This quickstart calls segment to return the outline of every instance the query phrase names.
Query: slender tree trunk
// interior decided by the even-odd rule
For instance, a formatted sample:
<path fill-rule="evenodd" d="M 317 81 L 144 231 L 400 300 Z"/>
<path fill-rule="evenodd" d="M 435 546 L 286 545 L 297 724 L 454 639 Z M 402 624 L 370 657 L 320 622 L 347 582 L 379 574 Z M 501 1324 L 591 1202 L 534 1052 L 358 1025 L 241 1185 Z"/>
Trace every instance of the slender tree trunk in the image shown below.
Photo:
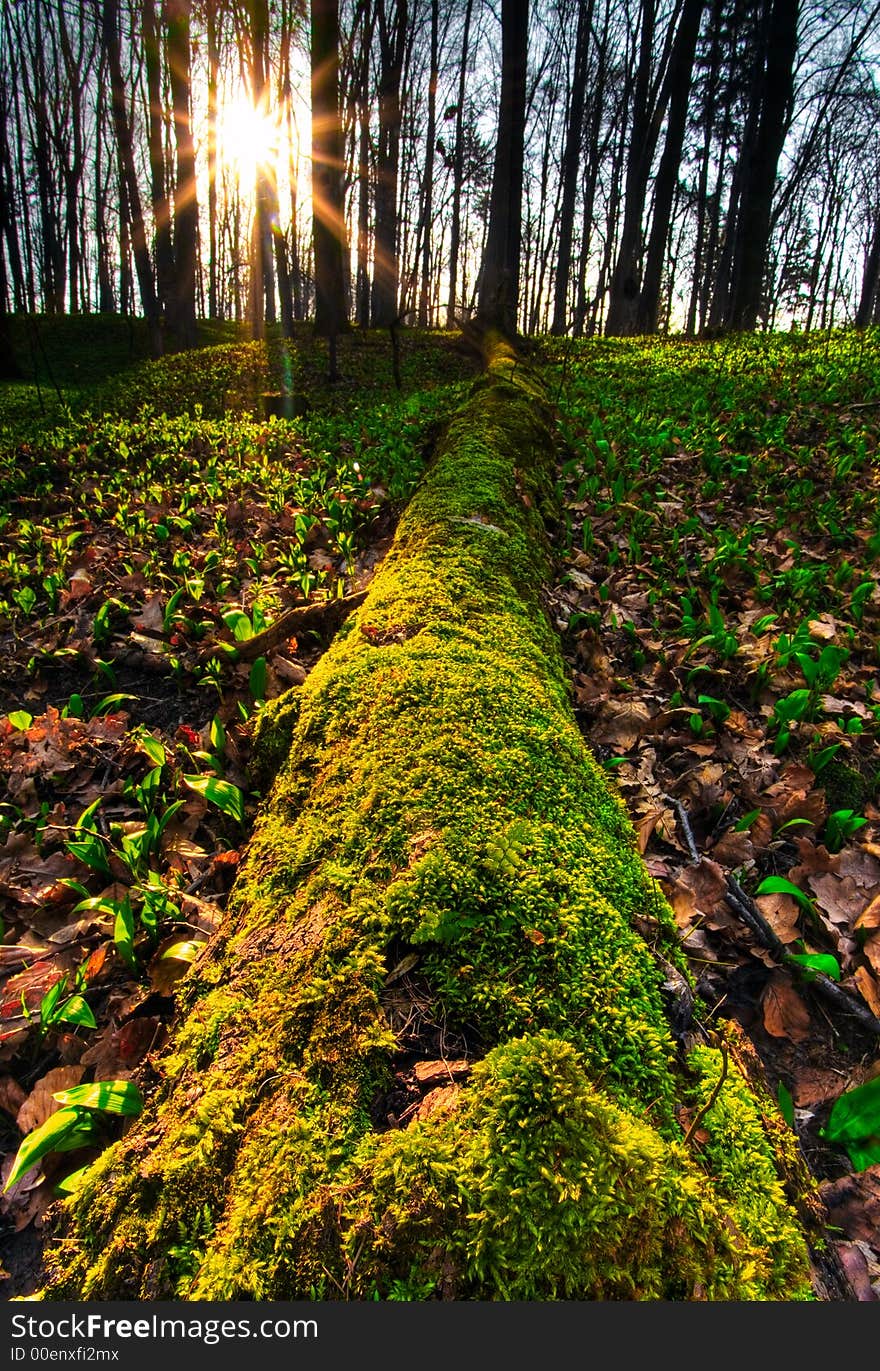
<path fill-rule="evenodd" d="M 127 113 L 121 63 L 118 26 L 119 14 L 118 0 L 102 0 L 102 39 L 110 73 L 113 121 L 120 163 L 127 220 L 131 225 L 132 244 L 142 306 L 147 323 L 153 355 L 158 356 L 162 354 L 162 336 L 152 268 L 143 217 L 130 126 Z"/>
<path fill-rule="evenodd" d="M 663 266 L 670 229 L 670 219 L 674 195 L 678 184 L 695 56 L 705 0 L 685 0 L 671 59 L 670 72 L 671 91 L 664 147 L 655 181 L 653 212 L 636 319 L 636 330 L 641 333 L 652 333 L 657 331 Z"/>
<path fill-rule="evenodd" d="M 449 259 L 449 292 L 446 323 L 448 329 L 455 327 L 461 231 L 461 208 L 464 166 L 464 109 L 466 82 L 469 57 L 469 45 L 473 0 L 466 0 L 455 122 L 455 145 L 453 169 L 453 188 Z"/>
<path fill-rule="evenodd" d="M 401 81 L 407 28 L 408 0 L 377 0 L 376 11 L 380 50 L 379 99 L 379 123 L 374 204 L 374 263 L 370 321 L 374 327 L 387 327 L 397 318 L 400 277 L 399 248 L 398 196 L 401 120 Z"/>
<path fill-rule="evenodd" d="M 875 315 L 880 303 L 880 212 L 876 212 L 874 219 L 861 288 L 859 303 L 855 318 L 855 326 L 860 329 L 866 328 L 870 322 L 876 322 Z"/>
<path fill-rule="evenodd" d="M 426 328 L 430 322 L 431 247 L 433 210 L 433 190 L 436 132 L 436 101 L 438 81 L 439 41 L 439 0 L 431 0 L 431 39 L 426 142 L 424 173 L 424 188 L 422 209 L 423 223 L 423 233 L 420 294 L 419 298 L 418 321 L 421 327 Z"/>
<path fill-rule="evenodd" d="M 797 47 L 799 0 L 773 0 L 769 23 L 761 107 L 756 140 L 746 167 L 745 185 L 740 203 L 732 268 L 732 288 L 726 323 L 736 330 L 754 330 L 761 309 L 771 223 L 772 204 L 778 163 L 791 115 L 793 99 L 793 73 Z"/>
<path fill-rule="evenodd" d="M 312 111 L 313 224 L 315 289 L 315 328 L 317 333 L 328 338 L 330 345 L 329 371 L 332 380 L 337 378 L 335 347 L 337 335 L 347 327 L 343 255 L 346 237 L 342 176 L 344 165 L 339 104 L 339 36 L 337 0 L 311 0 L 311 89 Z"/>
<path fill-rule="evenodd" d="M 116 307 L 111 268 L 106 215 L 109 175 L 105 181 L 102 168 L 102 157 L 106 103 L 105 83 L 106 71 L 106 56 L 103 52 L 99 61 L 95 132 L 95 160 L 94 167 L 95 189 L 95 229 L 97 253 L 98 288 L 98 310 L 102 313 L 114 313 Z"/>
<path fill-rule="evenodd" d="M 194 347 L 197 341 L 196 306 L 196 271 L 198 251 L 198 212 L 194 149 L 190 113 L 191 83 L 190 50 L 191 0 L 165 0 L 164 17 L 166 27 L 171 90 L 173 105 L 176 152 L 176 175 L 174 192 L 175 328 L 178 342 L 184 347 Z"/>
<path fill-rule="evenodd" d="M 207 0 L 206 11 L 206 36 L 208 69 L 207 150 L 208 178 L 208 224 L 209 246 L 208 279 L 208 317 L 213 320 L 218 317 L 217 168 L 217 98 L 220 52 L 220 36 L 218 32 L 218 20 L 222 14 L 216 0 Z"/>
<path fill-rule="evenodd" d="M 141 25 L 148 104 L 147 125 L 150 177 L 150 190 L 154 230 L 157 303 L 167 319 L 173 321 L 176 313 L 175 266 L 172 232 L 170 192 L 170 170 L 166 164 L 163 131 L 162 50 L 154 0 L 141 0 Z"/>
<path fill-rule="evenodd" d="M 516 335 L 519 303 L 523 174 L 528 36 L 528 0 L 502 0 L 501 13 L 502 38 L 500 103 L 488 233 L 482 263 L 477 316 L 482 325 L 496 327 L 511 338 Z"/>
<path fill-rule="evenodd" d="M 594 0 L 578 0 L 577 24 L 567 125 L 561 170 L 562 192 L 558 251 L 554 289 L 554 300 L 551 333 L 558 335 L 565 333 L 569 320 L 568 297 L 571 272 L 575 206 L 584 130 L 584 116 L 587 87 L 588 56 L 593 17 Z"/>

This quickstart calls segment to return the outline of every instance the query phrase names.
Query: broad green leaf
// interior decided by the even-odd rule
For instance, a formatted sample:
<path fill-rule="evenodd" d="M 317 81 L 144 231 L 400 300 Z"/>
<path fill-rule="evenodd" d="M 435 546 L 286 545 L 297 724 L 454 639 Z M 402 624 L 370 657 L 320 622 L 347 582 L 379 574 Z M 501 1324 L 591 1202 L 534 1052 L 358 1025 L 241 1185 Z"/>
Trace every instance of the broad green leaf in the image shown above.
<path fill-rule="evenodd" d="M 265 699 L 267 676 L 266 657 L 260 656 L 253 663 L 249 677 L 249 688 L 254 701 L 261 701 Z"/>
<path fill-rule="evenodd" d="M 63 716 L 80 718 L 84 717 L 85 709 L 83 698 L 78 692 L 73 692 L 70 697 L 67 705 L 62 712 Z"/>
<path fill-rule="evenodd" d="M 87 866 L 103 874 L 110 875 L 109 865 L 105 855 L 103 845 L 99 839 L 90 836 L 86 840 L 66 843 L 67 850 Z"/>
<path fill-rule="evenodd" d="M 128 693 L 115 693 L 104 697 L 95 707 L 90 717 L 94 718 L 109 712 L 117 705 L 130 700 L 134 700 L 138 697 Z"/>
<path fill-rule="evenodd" d="M 154 766 L 159 767 L 163 766 L 167 759 L 166 750 L 162 743 L 145 730 L 136 735 L 137 746 L 143 751 Z"/>
<path fill-rule="evenodd" d="M 9 722 L 14 728 L 25 732 L 31 725 L 33 721 L 33 716 L 25 710 L 19 710 L 8 713 L 7 717 Z"/>
<path fill-rule="evenodd" d="M 741 818 L 734 827 L 734 832 L 743 832 L 749 829 L 761 812 L 760 809 L 753 809 Z"/>
<path fill-rule="evenodd" d="M 822 1136 L 845 1147 L 856 1169 L 860 1170 L 880 1159 L 880 1077 L 876 1077 L 866 1083 L 842 1094 L 835 1102 Z"/>
<path fill-rule="evenodd" d="M 44 1027 L 52 1023 L 56 1016 L 55 1012 L 58 1001 L 68 977 L 64 975 L 54 983 L 42 998 L 40 1005 L 40 1017 L 41 1023 Z"/>
<path fill-rule="evenodd" d="M 91 1163 L 71 1173 L 54 1186 L 53 1193 L 57 1196 L 65 1198 L 76 1194 L 84 1182 L 91 1168 Z"/>
<path fill-rule="evenodd" d="M 807 894 L 792 882 L 783 877 L 775 876 L 769 876 L 763 880 L 757 888 L 755 894 L 760 896 L 765 894 L 782 893 L 789 895 L 812 914 L 814 910 L 813 902 Z"/>
<path fill-rule="evenodd" d="M 70 1023 L 94 1029 L 97 1025 L 94 1015 L 89 1005 L 81 995 L 73 995 L 62 1006 L 55 1016 L 58 1021 Z"/>
<path fill-rule="evenodd" d="M 218 755 L 222 757 L 224 753 L 226 744 L 226 731 L 220 719 L 215 715 L 210 724 L 209 738 L 211 746 Z"/>
<path fill-rule="evenodd" d="M 841 968 L 836 958 L 829 954 L 788 954 L 785 959 L 787 963 L 793 963 L 803 968 L 808 975 L 812 972 L 820 972 L 837 982 L 841 980 Z"/>
<path fill-rule="evenodd" d="M 103 801 L 101 795 L 96 800 L 91 803 L 80 815 L 74 827 L 74 831 L 79 834 L 90 829 L 92 819 Z"/>
<path fill-rule="evenodd" d="M 233 784 L 214 777 L 202 775 L 185 775 L 181 778 L 187 786 L 196 793 L 203 795 L 209 802 L 217 806 L 221 811 L 242 822 L 244 818 L 244 798 L 241 790 Z"/>
<path fill-rule="evenodd" d="M 780 1081 L 777 1091 L 777 1098 L 780 1110 L 785 1120 L 791 1128 L 795 1128 L 794 1102 L 791 1093 L 784 1084 Z"/>
<path fill-rule="evenodd" d="M 4 1193 L 8 1190 L 50 1152 L 62 1150 L 58 1145 L 76 1135 L 82 1126 L 82 1111 L 72 1106 L 57 1111 L 23 1139 L 15 1158 L 12 1169 L 4 1187 Z"/>
<path fill-rule="evenodd" d="M 140 1090 L 134 1082 L 129 1080 L 114 1080 L 97 1082 L 74 1087 L 54 1094 L 53 1098 L 63 1105 L 72 1105 L 87 1109 L 98 1110 L 113 1114 L 134 1117 L 142 1111 L 144 1103 Z"/>
<path fill-rule="evenodd" d="M 230 610 L 222 615 L 224 622 L 232 633 L 235 640 L 241 642 L 249 640 L 253 635 L 253 628 L 249 616 L 241 610 Z"/>
<path fill-rule="evenodd" d="M 170 945 L 161 955 L 160 960 L 170 959 L 185 962 L 193 962 L 205 945 L 204 940 L 183 940 Z"/>
<path fill-rule="evenodd" d="M 120 955 L 132 971 L 137 969 L 137 961 L 134 949 L 134 918 L 129 900 L 127 896 L 117 907 L 114 929 L 114 943 Z"/>

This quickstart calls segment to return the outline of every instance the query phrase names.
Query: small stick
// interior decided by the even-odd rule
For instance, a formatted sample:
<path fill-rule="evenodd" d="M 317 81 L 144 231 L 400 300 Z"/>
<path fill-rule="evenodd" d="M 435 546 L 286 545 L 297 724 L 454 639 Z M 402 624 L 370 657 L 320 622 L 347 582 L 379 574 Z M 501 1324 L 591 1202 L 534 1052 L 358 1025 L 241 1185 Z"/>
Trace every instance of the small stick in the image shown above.
<path fill-rule="evenodd" d="M 801 971 L 800 964 L 794 961 L 779 938 L 767 922 L 754 902 L 741 887 L 734 876 L 729 875 L 726 902 L 746 922 L 760 942 L 784 965 L 792 966 Z M 821 972 L 811 971 L 808 984 L 820 995 L 838 1009 L 851 1015 L 867 1031 L 880 1038 L 880 1020 L 849 991 Z"/>
<path fill-rule="evenodd" d="M 677 812 L 688 851 L 693 864 L 698 864 L 701 859 L 697 847 L 687 811 L 683 803 L 674 797 L 667 795 L 664 797 L 672 803 Z"/>
<path fill-rule="evenodd" d="M 352 611 L 362 603 L 367 593 L 363 591 L 338 599 L 298 605 L 287 611 L 266 628 L 249 639 L 234 644 L 222 643 L 224 649 L 235 648 L 236 660 L 245 662 L 252 661 L 280 643 L 300 632 L 311 629 L 317 630 L 336 629 Z M 201 649 L 199 660 L 206 660 L 217 652 L 219 644 L 215 639 Z"/>
<path fill-rule="evenodd" d="M 727 1075 L 729 1058 L 727 1044 L 722 1040 L 720 1044 L 720 1049 L 722 1057 L 722 1065 L 718 1080 L 712 1090 L 708 1099 L 695 1116 L 687 1130 L 683 1140 L 684 1146 L 689 1146 L 693 1136 L 704 1118 L 716 1101 Z"/>

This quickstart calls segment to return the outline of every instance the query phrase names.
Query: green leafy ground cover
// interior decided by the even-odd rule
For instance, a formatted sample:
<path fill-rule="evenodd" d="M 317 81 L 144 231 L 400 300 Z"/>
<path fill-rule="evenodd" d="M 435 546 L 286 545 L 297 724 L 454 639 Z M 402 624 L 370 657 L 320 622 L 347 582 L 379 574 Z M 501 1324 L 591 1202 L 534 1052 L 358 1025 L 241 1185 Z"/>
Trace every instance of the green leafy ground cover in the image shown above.
<path fill-rule="evenodd" d="M 49 383 L 4 387 L 0 407 L 0 893 L 4 918 L 0 1101 L 4 1109 L 7 1177 L 22 1136 L 29 1136 L 58 1108 L 80 1110 L 69 1126 L 93 1151 L 50 1151 L 1 1200 L 8 1229 L 38 1225 L 58 1179 L 95 1153 L 80 1107 L 52 1099 L 87 1082 L 128 1078 L 163 1039 L 175 983 L 216 927 L 257 798 L 247 769 L 251 718 L 259 702 L 302 680 L 323 644 L 310 636 L 236 663 L 233 648 L 304 597 L 321 598 L 358 588 L 368 578 L 466 369 L 448 340 L 413 337 L 403 347 L 403 396 L 394 387 L 386 338 L 350 338 L 341 357 L 346 381 L 331 390 L 322 380 L 325 357 L 302 337 L 288 362 L 238 341 L 191 356 L 137 364 L 137 343 L 71 347 L 44 329 L 43 346 L 61 399 Z M 880 423 L 877 335 L 793 336 L 697 343 L 546 343 L 539 354 L 549 368 L 560 432 L 558 578 L 547 603 L 563 632 L 576 703 L 586 737 L 621 784 L 650 870 L 671 902 L 705 1002 L 700 1012 L 738 1017 L 763 1057 L 816 1172 L 827 1178 L 847 1261 L 863 1291 L 877 1278 L 876 1256 L 864 1238 L 871 1203 L 877 1204 L 870 1136 L 823 1139 L 835 1101 L 870 1080 L 877 1038 L 825 1005 L 808 984 L 812 958 L 869 1010 L 880 1015 L 880 850 L 877 805 L 877 438 Z M 764 949 L 725 901 L 726 875 L 735 872 L 791 955 L 807 959 L 805 976 Z M 302 411 L 294 421 L 258 417 L 262 391 L 288 388 Z M 133 367 L 107 382 L 110 353 Z M 102 1138 L 120 1127 L 88 1119 Z M 699 860 L 692 861 L 685 825 L 691 829 Z"/>

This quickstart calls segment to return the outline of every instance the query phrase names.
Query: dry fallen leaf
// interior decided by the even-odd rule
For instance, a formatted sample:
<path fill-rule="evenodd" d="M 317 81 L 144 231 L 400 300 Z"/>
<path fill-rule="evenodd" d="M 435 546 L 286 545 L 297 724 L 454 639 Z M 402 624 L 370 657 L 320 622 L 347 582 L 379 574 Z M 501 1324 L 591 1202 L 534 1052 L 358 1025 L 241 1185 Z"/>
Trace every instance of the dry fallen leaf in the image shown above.
<path fill-rule="evenodd" d="M 3 1074 L 0 1078 L 0 1107 L 14 1119 L 17 1115 L 19 1110 L 27 1097 L 27 1093 L 11 1075 Z"/>
<path fill-rule="evenodd" d="M 792 1092 L 794 1103 L 798 1108 L 811 1108 L 816 1105 L 835 1098 L 840 1094 L 844 1083 L 843 1079 L 839 1073 L 821 1068 L 805 1067 L 796 1071 Z"/>
<path fill-rule="evenodd" d="M 877 981 L 866 968 L 859 966 L 854 973 L 854 979 L 859 992 L 866 1003 L 876 1017 L 880 1018 L 880 986 Z"/>
<path fill-rule="evenodd" d="M 85 1070 L 80 1064 L 55 1068 L 38 1080 L 30 1093 L 19 1109 L 16 1120 L 21 1133 L 26 1134 L 38 1127 L 62 1106 L 53 1099 L 53 1094 L 79 1085 Z"/>
<path fill-rule="evenodd" d="M 828 1210 L 829 1223 L 838 1228 L 852 1241 L 862 1240 L 876 1246 L 880 1232 L 880 1165 L 874 1165 L 859 1173 L 845 1175 L 834 1181 L 826 1181 L 820 1185 L 820 1195 Z"/>
<path fill-rule="evenodd" d="M 801 912 L 800 907 L 793 897 L 784 893 L 775 893 L 757 897 L 755 902 L 769 925 L 784 944 L 795 942 L 801 936 L 798 924 Z"/>
<path fill-rule="evenodd" d="M 622 751 L 628 751 L 633 747 L 650 721 L 650 712 L 645 704 L 635 698 L 622 701 L 608 700 L 603 704 L 596 722 L 591 732 L 591 737 L 594 742 L 606 744 Z"/>
<path fill-rule="evenodd" d="M 762 998 L 763 1020 L 766 1031 L 774 1037 L 787 1038 L 793 1042 L 802 1042 L 810 1035 L 810 1016 L 805 1004 L 794 987 L 790 977 L 786 973 L 778 972 L 771 977 L 766 986 Z"/>

